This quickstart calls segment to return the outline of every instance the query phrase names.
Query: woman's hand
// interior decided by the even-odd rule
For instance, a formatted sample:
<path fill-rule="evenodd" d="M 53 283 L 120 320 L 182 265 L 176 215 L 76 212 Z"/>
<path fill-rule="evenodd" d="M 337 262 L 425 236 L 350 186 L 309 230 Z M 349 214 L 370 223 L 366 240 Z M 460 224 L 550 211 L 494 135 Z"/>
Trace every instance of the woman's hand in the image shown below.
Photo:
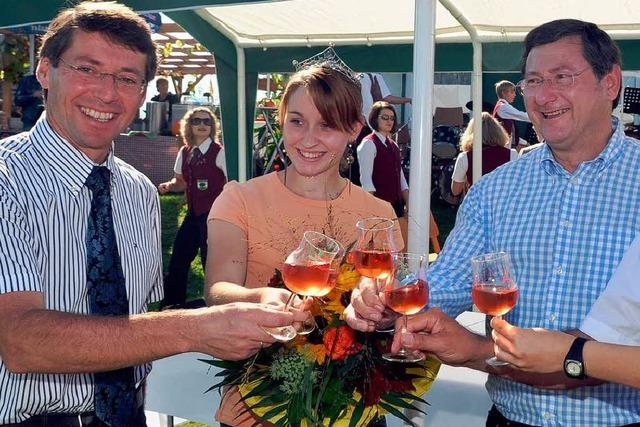
<path fill-rule="evenodd" d="M 368 278 L 363 276 L 360 280 L 359 286 L 352 291 L 351 300 L 351 304 L 346 308 L 344 313 L 345 319 L 351 328 L 358 330 L 368 332 L 374 331 L 376 327 L 383 328 L 387 327 L 393 324 L 397 316 L 388 316 L 385 307 L 384 295 L 378 291 L 377 285 L 374 279 Z"/>
<path fill-rule="evenodd" d="M 160 194 L 165 194 L 170 191 L 171 186 L 171 182 L 164 182 L 158 185 L 158 189 Z"/>
<path fill-rule="evenodd" d="M 497 358 L 507 362 L 522 370 L 531 372 L 548 373 L 561 371 L 564 359 L 575 337 L 566 333 L 538 328 L 521 328 L 513 326 L 504 320 L 494 317 L 490 323 L 493 328 L 492 335 L 494 342 L 494 351 Z"/>

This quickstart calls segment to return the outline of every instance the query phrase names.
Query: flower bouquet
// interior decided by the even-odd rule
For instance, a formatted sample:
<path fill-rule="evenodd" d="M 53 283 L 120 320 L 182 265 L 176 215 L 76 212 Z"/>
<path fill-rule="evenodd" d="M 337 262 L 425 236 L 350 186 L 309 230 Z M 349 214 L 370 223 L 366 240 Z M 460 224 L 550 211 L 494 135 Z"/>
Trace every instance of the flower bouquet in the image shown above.
<path fill-rule="evenodd" d="M 222 379 L 207 391 L 233 385 L 238 387 L 246 408 L 259 422 L 282 426 L 365 426 L 386 414 L 392 414 L 411 424 L 402 409 L 421 410 L 413 402 L 427 403 L 420 397 L 430 388 L 441 365 L 433 359 L 413 364 L 394 363 L 383 360 L 381 355 L 389 350 L 392 340 L 391 334 L 363 333 L 351 329 L 341 317 L 350 300 L 351 290 L 357 285 L 360 276 L 351 263 L 344 260 L 340 266 L 335 288 L 325 297 L 315 299 L 312 311 L 318 327 L 308 335 L 298 337 L 286 343 L 277 343 L 242 361 L 202 360 L 222 370 L 215 375 Z M 268 286 L 284 287 L 281 274 L 277 269 Z"/>

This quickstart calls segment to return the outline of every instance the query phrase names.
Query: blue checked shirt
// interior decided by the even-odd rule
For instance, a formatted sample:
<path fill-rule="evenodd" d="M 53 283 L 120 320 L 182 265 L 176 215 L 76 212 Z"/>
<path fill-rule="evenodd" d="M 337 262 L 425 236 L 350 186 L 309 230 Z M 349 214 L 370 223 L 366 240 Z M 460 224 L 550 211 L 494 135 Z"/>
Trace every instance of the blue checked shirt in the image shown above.
<path fill-rule="evenodd" d="M 485 252 L 506 251 L 510 254 L 520 294 L 517 306 L 504 317 L 510 322 L 520 327 L 542 327 L 555 330 L 576 329 L 604 288 L 623 255 L 640 229 L 640 142 L 625 136 L 617 119 L 612 118 L 614 132 L 607 146 L 596 159 L 582 163 L 574 173 L 569 173 L 559 165 L 546 145 L 498 169 L 473 185 L 458 213 L 455 227 L 437 261 L 429 271 L 430 305 L 439 307 L 452 317 L 472 307 L 470 257 Z M 640 421 L 640 390 L 616 384 L 608 384 L 565 391 L 553 391 L 536 388 L 491 375 L 486 385 L 490 396 L 502 414 L 514 421 L 539 426 L 617 426 Z"/>

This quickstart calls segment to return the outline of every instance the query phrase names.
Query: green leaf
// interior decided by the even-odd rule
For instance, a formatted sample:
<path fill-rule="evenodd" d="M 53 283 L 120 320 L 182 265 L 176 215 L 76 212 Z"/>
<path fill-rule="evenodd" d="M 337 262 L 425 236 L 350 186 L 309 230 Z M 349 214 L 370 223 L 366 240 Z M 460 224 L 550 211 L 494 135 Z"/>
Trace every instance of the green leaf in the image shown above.
<path fill-rule="evenodd" d="M 365 405 L 364 404 L 364 400 L 362 397 L 357 403 L 354 408 L 349 424 L 349 427 L 356 427 L 358 423 L 364 412 Z"/>
<path fill-rule="evenodd" d="M 254 396 L 257 396 L 270 389 L 277 389 L 277 384 L 272 381 L 268 380 L 265 380 L 259 384 L 242 398 L 245 399 L 245 400 Z"/>
<path fill-rule="evenodd" d="M 417 427 L 409 418 L 404 415 L 404 413 L 393 406 L 385 403 L 381 401 L 381 402 L 378 403 L 379 406 L 386 410 L 391 414 L 403 420 L 407 423 L 415 427 Z"/>
<path fill-rule="evenodd" d="M 268 411 L 261 417 L 263 420 L 267 420 L 280 414 L 287 408 L 288 404 L 289 403 L 286 403 L 275 407 Z M 285 418 L 286 416 L 286 411 L 285 413 Z"/>
<path fill-rule="evenodd" d="M 393 394 L 403 399 L 409 399 L 417 401 L 429 406 L 431 406 L 427 401 L 420 397 L 409 393 L 403 392 L 394 392 Z"/>
<path fill-rule="evenodd" d="M 239 361 L 231 361 L 216 359 L 197 359 L 200 361 L 213 366 L 225 369 L 240 370 L 242 369 L 246 361 L 247 360 Z"/>

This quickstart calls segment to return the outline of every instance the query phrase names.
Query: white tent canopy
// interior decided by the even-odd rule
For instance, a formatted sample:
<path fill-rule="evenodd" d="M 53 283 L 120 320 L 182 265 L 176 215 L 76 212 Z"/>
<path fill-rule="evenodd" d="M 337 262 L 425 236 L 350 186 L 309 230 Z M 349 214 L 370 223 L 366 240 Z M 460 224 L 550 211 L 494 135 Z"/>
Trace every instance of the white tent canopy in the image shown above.
<path fill-rule="evenodd" d="M 228 38 L 236 47 L 238 62 L 238 99 L 244 100 L 244 49 L 292 46 L 363 45 L 414 43 L 413 61 L 415 86 L 413 96 L 417 104 L 413 110 L 412 149 L 412 167 L 410 180 L 411 192 L 409 219 L 409 248 L 413 251 L 428 252 L 428 230 L 430 158 L 431 120 L 435 42 L 473 42 L 473 62 L 472 87 L 475 124 L 474 181 L 479 178 L 481 171 L 481 146 L 480 108 L 482 101 L 482 42 L 520 42 L 531 29 L 545 22 L 561 18 L 575 18 L 595 23 L 618 39 L 640 39 L 640 7 L 630 0 L 610 0 L 605 4 L 598 0 L 574 0 L 535 2 L 508 0 L 377 0 L 283 0 L 239 5 L 218 5 L 199 9 L 195 12 L 205 21 Z M 246 161 L 246 152 L 240 143 L 239 153 L 240 177 L 247 176 L 242 166 Z M 238 123 L 246 122 L 246 109 L 241 100 L 238 106 Z M 239 141 L 246 139 L 246 131 L 240 127 L 238 134 Z"/>
<path fill-rule="evenodd" d="M 238 47 L 253 47 L 327 45 L 330 41 L 337 45 L 348 44 L 366 44 L 412 43 L 414 36 L 414 0 L 369 0 L 365 2 L 358 0 L 285 0 L 278 1 L 236 5 L 220 5 L 198 9 L 198 14 L 217 28 L 224 28 Z M 453 4 L 476 29 L 481 41 L 521 41 L 530 29 L 544 22 L 561 18 L 575 18 L 596 23 L 615 38 L 637 38 L 640 33 L 640 10 L 637 1 L 625 0 L 573 0 L 534 2 L 511 0 L 452 0 Z M 436 6 L 436 38 L 438 42 L 455 41 L 469 42 L 469 34 L 442 4 Z"/>

